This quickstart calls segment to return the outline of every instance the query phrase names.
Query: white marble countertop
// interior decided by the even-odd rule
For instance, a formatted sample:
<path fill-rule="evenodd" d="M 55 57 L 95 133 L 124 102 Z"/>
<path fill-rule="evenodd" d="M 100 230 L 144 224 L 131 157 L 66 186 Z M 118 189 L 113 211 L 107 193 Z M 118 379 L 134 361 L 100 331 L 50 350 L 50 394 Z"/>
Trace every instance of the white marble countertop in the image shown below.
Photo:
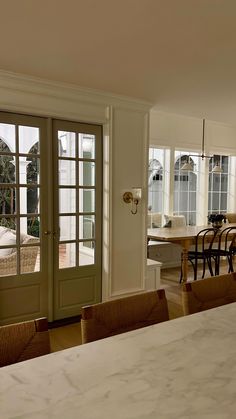
<path fill-rule="evenodd" d="M 0 372 L 0 419 L 12 418 L 23 419 L 45 418 L 70 419 L 74 418 L 85 419 L 169 419 L 223 419 L 236 417 L 236 303 L 232 304 L 134 331 L 106 339 L 62 351 L 32 360 L 2 368 Z"/>

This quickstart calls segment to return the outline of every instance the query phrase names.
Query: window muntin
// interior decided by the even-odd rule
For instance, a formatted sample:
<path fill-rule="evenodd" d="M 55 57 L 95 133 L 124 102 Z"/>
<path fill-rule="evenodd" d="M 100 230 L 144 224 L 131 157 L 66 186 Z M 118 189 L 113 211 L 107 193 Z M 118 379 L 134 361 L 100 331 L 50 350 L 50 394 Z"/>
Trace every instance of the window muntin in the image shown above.
<path fill-rule="evenodd" d="M 36 127 L 1 123 L 0 126 L 0 252 L 1 256 L 0 267 L 1 272 L 0 276 L 4 276 L 36 272 L 40 271 L 41 262 L 40 249 L 40 191 L 41 187 L 40 180 L 40 169 L 41 157 L 39 152 L 40 148 L 41 135 L 40 126 Z"/>
<path fill-rule="evenodd" d="M 230 161 L 229 156 L 217 155 L 213 155 L 209 162 L 209 171 L 208 194 L 208 214 L 214 212 L 225 213 L 227 212 L 228 198 L 229 169 Z M 222 169 L 222 173 L 216 173 L 212 172 L 212 168 L 218 163 Z"/>
<path fill-rule="evenodd" d="M 196 225 L 197 205 L 198 171 L 199 173 L 199 158 L 196 153 L 196 157 L 193 155 L 189 156 L 190 152 L 184 151 L 175 151 L 174 181 L 174 196 L 173 215 L 185 215 L 187 225 Z M 195 171 L 189 171 L 185 172 L 181 170 L 183 164 L 187 161 L 189 161 Z"/>
<path fill-rule="evenodd" d="M 148 179 L 148 207 L 149 213 L 158 213 L 163 214 L 163 184 L 164 186 L 163 180 L 164 172 L 163 168 L 164 164 L 164 155 L 165 151 L 164 149 L 150 148 L 149 151 L 149 156 Z M 161 221 L 161 216 L 160 219 Z"/>
<path fill-rule="evenodd" d="M 96 176 L 96 136 L 92 134 L 62 131 L 58 130 L 57 134 L 58 140 L 58 179 L 59 201 L 59 228 L 60 232 L 59 239 L 59 269 L 62 269 L 74 266 L 82 266 L 95 264 L 95 238 L 96 216 L 95 218 L 96 204 L 95 200 L 97 183 Z"/>

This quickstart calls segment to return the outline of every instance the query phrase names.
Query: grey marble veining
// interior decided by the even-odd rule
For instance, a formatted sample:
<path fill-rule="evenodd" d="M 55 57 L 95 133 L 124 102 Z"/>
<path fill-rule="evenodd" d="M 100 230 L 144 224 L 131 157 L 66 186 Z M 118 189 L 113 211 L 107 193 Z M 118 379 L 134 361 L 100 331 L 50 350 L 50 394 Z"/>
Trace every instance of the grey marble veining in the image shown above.
<path fill-rule="evenodd" d="M 29 361 L 2 368 L 0 372 L 0 418 L 35 419 L 47 418 L 68 419 L 76 418 L 83 419 L 164 419 L 168 418 L 183 419 L 227 419 L 236 417 L 236 302 L 229 305 L 113 337 L 85 345 L 72 348 Z"/>

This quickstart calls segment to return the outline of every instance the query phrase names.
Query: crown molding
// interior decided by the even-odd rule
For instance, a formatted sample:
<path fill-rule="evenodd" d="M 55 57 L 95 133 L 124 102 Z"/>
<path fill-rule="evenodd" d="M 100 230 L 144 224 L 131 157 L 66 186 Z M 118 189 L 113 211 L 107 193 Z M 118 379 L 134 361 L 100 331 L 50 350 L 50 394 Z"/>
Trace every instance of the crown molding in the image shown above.
<path fill-rule="evenodd" d="M 36 94 L 58 99 L 58 98 L 75 102 L 85 102 L 89 104 L 120 106 L 127 108 L 139 110 L 143 112 L 148 112 L 153 105 L 150 103 L 134 98 L 114 94 L 88 88 L 81 87 L 77 85 L 49 80 L 23 74 L 15 73 L 3 70 L 0 70 L 0 87 L 6 89 L 27 93 Z"/>

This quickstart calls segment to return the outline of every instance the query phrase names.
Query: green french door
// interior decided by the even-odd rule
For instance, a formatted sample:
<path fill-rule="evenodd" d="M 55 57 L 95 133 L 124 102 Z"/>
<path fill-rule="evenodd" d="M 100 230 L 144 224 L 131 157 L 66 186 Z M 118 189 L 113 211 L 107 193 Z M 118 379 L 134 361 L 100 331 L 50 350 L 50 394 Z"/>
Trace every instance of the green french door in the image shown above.
<path fill-rule="evenodd" d="M 101 198 L 102 191 L 101 186 L 102 149 L 101 144 L 102 133 L 101 126 L 84 124 L 55 120 L 53 124 L 54 162 L 54 269 L 54 318 L 57 319 L 74 316 L 80 313 L 81 306 L 99 301 L 101 297 Z"/>
<path fill-rule="evenodd" d="M 46 147 L 47 127 L 47 119 L 0 112 L 0 324 L 11 323 L 48 315 L 48 241 L 43 233 L 47 226 L 47 151 Z"/>
<path fill-rule="evenodd" d="M 101 296 L 101 211 L 102 175 L 101 171 L 102 161 L 102 134 L 100 126 L 74 123 L 9 113 L 0 112 L 0 324 L 5 324 L 45 316 L 52 320 L 78 315 L 82 305 L 99 301 Z"/>

